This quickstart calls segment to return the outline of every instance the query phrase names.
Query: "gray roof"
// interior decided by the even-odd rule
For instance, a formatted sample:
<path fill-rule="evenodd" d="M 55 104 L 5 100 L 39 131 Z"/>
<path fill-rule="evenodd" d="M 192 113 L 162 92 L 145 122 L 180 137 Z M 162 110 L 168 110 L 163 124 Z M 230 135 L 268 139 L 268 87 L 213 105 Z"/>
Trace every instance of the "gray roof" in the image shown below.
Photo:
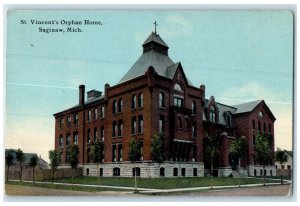
<path fill-rule="evenodd" d="M 160 75 L 166 77 L 168 77 L 167 72 L 167 68 L 174 64 L 174 63 L 167 55 L 161 54 L 152 50 L 143 54 L 142 55 L 131 68 L 123 77 L 119 82 L 119 84 L 130 80 L 140 76 L 144 75 L 147 70 L 150 66 L 153 66 L 156 72 Z"/>
<path fill-rule="evenodd" d="M 233 105 L 233 107 L 237 108 L 236 112 L 234 113 L 236 114 L 250 112 L 263 100 L 256 100 L 258 101 L 254 101 L 241 104 L 237 105 Z"/>
<path fill-rule="evenodd" d="M 230 112 L 233 114 L 235 113 L 236 109 L 236 108 L 226 105 L 219 103 L 216 102 L 217 106 L 219 110 L 219 123 L 222 124 L 226 125 L 226 121 L 224 115 L 224 113 L 229 111 Z"/>
<path fill-rule="evenodd" d="M 151 42 L 152 41 L 156 42 L 166 47 L 168 47 L 166 43 L 161 39 L 159 35 L 152 32 L 149 36 L 145 41 L 143 44 L 144 45 Z"/>

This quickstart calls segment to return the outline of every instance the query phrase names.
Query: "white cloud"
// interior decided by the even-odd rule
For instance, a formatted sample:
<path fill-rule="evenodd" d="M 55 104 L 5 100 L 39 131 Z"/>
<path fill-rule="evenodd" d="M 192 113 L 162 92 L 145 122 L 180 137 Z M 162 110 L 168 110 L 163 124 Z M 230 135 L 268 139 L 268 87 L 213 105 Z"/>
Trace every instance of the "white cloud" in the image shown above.
<path fill-rule="evenodd" d="M 278 147 L 290 150 L 292 149 L 292 103 L 288 101 L 283 101 L 273 90 L 266 87 L 258 83 L 254 82 L 251 82 L 237 88 L 232 87 L 226 89 L 220 97 L 216 97 L 216 100 L 226 104 L 233 105 L 255 100 L 264 100 L 269 107 L 276 118 L 275 125 L 275 147 Z"/>

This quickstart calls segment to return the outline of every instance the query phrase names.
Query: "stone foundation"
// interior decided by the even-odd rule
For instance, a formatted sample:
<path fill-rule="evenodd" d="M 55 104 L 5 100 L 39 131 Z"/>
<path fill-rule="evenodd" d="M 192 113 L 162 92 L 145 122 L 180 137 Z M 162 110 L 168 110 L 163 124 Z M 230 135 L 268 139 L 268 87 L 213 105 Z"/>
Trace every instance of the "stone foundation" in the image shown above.
<path fill-rule="evenodd" d="M 248 168 L 249 176 L 264 176 L 264 170 L 263 166 L 259 165 L 249 165 Z M 272 166 L 266 166 L 265 168 L 266 172 L 266 176 L 276 176 L 276 168 L 273 164 Z"/>
<path fill-rule="evenodd" d="M 188 162 L 181 163 L 175 162 L 166 162 L 162 163 L 144 162 L 133 163 L 129 162 L 115 162 L 117 163 L 111 162 L 113 163 L 102 163 L 98 165 L 98 170 L 96 164 L 92 163 L 82 165 L 83 169 L 83 176 L 98 176 L 100 173 L 100 167 L 102 171 L 102 176 L 106 177 L 110 177 L 114 176 L 114 168 L 119 168 L 120 174 L 119 176 L 124 177 L 133 177 L 133 168 L 135 167 L 140 168 L 140 177 L 145 178 L 173 177 L 182 177 L 182 176 L 189 177 L 197 176 L 204 177 L 204 163 Z M 161 176 L 161 168 L 164 168 L 164 174 L 165 175 Z M 177 167 L 177 172 L 176 171 Z"/>
<path fill-rule="evenodd" d="M 225 168 L 218 168 L 218 177 L 228 177 L 232 174 L 232 170 L 231 167 L 227 167 Z"/>

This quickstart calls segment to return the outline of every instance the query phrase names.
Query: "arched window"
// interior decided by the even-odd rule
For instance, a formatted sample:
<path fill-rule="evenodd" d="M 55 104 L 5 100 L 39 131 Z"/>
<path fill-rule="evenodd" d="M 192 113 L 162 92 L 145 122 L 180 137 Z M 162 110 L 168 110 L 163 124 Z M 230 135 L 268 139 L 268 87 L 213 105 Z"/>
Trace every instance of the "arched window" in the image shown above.
<path fill-rule="evenodd" d="M 210 106 L 210 121 L 212 122 L 216 122 L 216 116 L 215 107 L 214 106 Z"/>
<path fill-rule="evenodd" d="M 132 98 L 132 104 L 131 108 L 134 109 L 136 108 L 136 95 L 133 95 Z"/>
<path fill-rule="evenodd" d="M 120 176 L 120 168 L 116 167 L 114 168 L 113 169 L 113 176 Z"/>
<path fill-rule="evenodd" d="M 178 127 L 181 128 L 182 128 L 183 124 L 182 126 L 182 121 L 180 117 L 178 117 Z"/>
<path fill-rule="evenodd" d="M 115 99 L 113 102 L 113 113 L 114 115 L 117 111 L 117 101 Z"/>
<path fill-rule="evenodd" d="M 160 176 L 163 177 L 165 176 L 165 169 L 166 168 L 162 167 L 160 169 Z"/>
<path fill-rule="evenodd" d="M 258 130 L 261 131 L 261 123 L 262 122 L 258 121 Z"/>
<path fill-rule="evenodd" d="M 192 114 L 196 114 L 196 104 L 194 100 L 192 103 Z"/>
<path fill-rule="evenodd" d="M 173 171 L 173 176 L 178 176 L 178 168 L 174 168 Z"/>
<path fill-rule="evenodd" d="M 174 90 L 181 92 L 183 92 L 182 86 L 180 84 L 176 83 L 174 86 Z"/>
<path fill-rule="evenodd" d="M 266 132 L 266 123 L 264 121 L 263 126 L 263 131 Z"/>
<path fill-rule="evenodd" d="M 263 112 L 261 111 L 259 111 L 258 115 L 259 117 L 263 117 Z"/>
<path fill-rule="evenodd" d="M 134 167 L 136 168 L 132 168 L 132 173 L 134 177 L 135 175 L 136 172 L 136 176 L 140 176 L 140 168 L 138 167 Z"/>
<path fill-rule="evenodd" d="M 197 168 L 193 168 L 193 176 L 197 176 Z"/>
<path fill-rule="evenodd" d="M 139 93 L 138 98 L 138 107 L 143 107 L 143 93 Z"/>
<path fill-rule="evenodd" d="M 119 103 L 118 108 L 119 110 L 117 111 L 122 112 L 123 110 L 123 102 L 122 97 L 120 100 L 119 98 Z"/>
<path fill-rule="evenodd" d="M 165 100 L 164 93 L 162 92 L 160 93 L 159 94 L 159 107 L 165 107 Z"/>
<path fill-rule="evenodd" d="M 185 168 L 181 168 L 181 176 L 185 176 L 186 170 Z"/>

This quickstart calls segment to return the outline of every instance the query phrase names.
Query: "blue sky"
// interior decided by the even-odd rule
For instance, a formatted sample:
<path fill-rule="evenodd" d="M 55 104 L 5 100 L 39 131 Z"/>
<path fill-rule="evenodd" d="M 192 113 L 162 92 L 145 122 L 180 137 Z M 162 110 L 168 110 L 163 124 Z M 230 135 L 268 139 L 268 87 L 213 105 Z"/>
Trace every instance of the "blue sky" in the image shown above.
<path fill-rule="evenodd" d="M 169 56 L 175 62 L 181 62 L 187 76 L 197 88 L 205 83 L 207 99 L 213 94 L 217 101 L 232 105 L 242 103 L 249 100 L 264 99 L 271 109 L 277 119 L 275 126 L 275 146 L 287 149 L 292 149 L 292 97 L 293 75 L 293 21 L 292 14 L 288 12 L 256 11 L 205 11 L 121 11 L 9 11 L 7 19 L 6 80 L 6 126 L 5 147 L 23 148 L 24 151 L 40 153 L 44 159 L 48 160 L 47 151 L 54 148 L 54 119 L 52 114 L 72 106 L 78 103 L 78 84 L 85 84 L 88 89 L 95 89 L 103 91 L 105 82 L 114 86 L 130 68 L 142 53 L 142 43 L 154 29 L 153 22 L 158 21 L 158 33 L 169 46 Z M 38 33 L 38 27 L 50 28 L 67 28 L 61 25 L 32 25 L 28 22 L 32 19 L 41 20 L 73 20 L 82 21 L 86 19 L 94 21 L 101 21 L 103 26 L 79 26 L 83 32 L 79 33 Z M 24 25 L 20 24 L 21 19 L 27 20 L 28 24 Z"/>

